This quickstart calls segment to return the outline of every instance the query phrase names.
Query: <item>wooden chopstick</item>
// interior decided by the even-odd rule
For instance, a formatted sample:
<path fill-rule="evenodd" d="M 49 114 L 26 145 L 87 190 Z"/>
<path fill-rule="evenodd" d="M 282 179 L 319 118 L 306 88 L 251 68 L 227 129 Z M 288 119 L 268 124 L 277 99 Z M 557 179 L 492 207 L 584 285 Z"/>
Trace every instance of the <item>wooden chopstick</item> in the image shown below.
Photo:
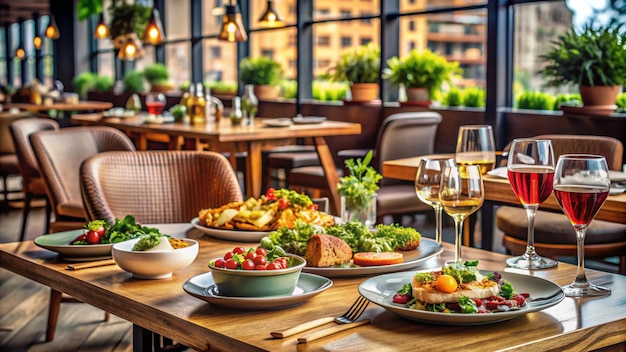
<path fill-rule="evenodd" d="M 67 266 L 67 270 L 79 270 L 89 268 L 112 265 L 116 262 L 112 259 L 108 259 L 106 260 L 102 260 L 98 261 L 81 263 L 77 264 L 71 264 Z"/>
<path fill-rule="evenodd" d="M 300 337 L 298 337 L 298 342 L 303 343 L 307 343 L 330 335 L 346 330 L 370 323 L 369 318 L 364 320 L 358 321 L 351 323 L 347 324 L 343 324 L 335 326 L 311 333 Z"/>

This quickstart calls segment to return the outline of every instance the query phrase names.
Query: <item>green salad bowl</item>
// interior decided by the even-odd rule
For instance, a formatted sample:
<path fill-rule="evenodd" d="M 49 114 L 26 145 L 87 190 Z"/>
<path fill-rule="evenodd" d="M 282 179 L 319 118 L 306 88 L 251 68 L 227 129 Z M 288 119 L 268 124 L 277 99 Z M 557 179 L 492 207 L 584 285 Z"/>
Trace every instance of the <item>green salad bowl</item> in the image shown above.
<path fill-rule="evenodd" d="M 291 259 L 292 266 L 286 269 L 272 270 L 238 270 L 222 268 L 218 268 L 210 264 L 211 273 L 220 295 L 231 297 L 259 297 L 282 296 L 292 295 L 296 288 L 302 269 L 306 264 L 306 260 L 302 257 L 291 254 L 285 255 Z M 210 263 L 215 262 L 212 259 Z"/>

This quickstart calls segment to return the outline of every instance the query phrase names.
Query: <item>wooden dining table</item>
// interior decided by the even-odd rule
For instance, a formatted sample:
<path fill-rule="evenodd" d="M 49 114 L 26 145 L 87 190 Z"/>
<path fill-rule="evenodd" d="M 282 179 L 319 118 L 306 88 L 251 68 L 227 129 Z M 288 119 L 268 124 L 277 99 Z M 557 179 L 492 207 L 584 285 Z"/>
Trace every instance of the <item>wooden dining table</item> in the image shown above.
<path fill-rule="evenodd" d="M 492 250 L 493 230 L 493 205 L 498 204 L 506 204 L 510 205 L 521 206 L 519 200 L 512 190 L 508 179 L 501 177 L 487 174 L 483 176 L 483 180 L 485 197 L 486 202 L 481 211 L 484 220 L 481 224 L 482 248 Z M 386 177 L 410 181 L 414 181 L 416 176 L 420 160 L 424 157 L 432 157 L 436 155 L 421 156 L 387 161 L 383 162 L 382 175 Z M 595 218 L 597 219 L 626 224 L 626 193 L 615 195 L 610 195 L 598 213 Z M 540 208 L 546 210 L 561 212 L 561 208 L 552 193 L 549 198 L 541 204 Z M 441 155 L 454 157 L 452 154 L 441 154 Z"/>
<path fill-rule="evenodd" d="M 235 156 L 236 151 L 247 153 L 245 173 L 246 195 L 250 197 L 257 197 L 264 193 L 262 189 L 262 151 L 301 138 L 310 138 L 315 146 L 322 166 L 324 170 L 330 193 L 331 201 L 335 210 L 340 209 L 340 199 L 336 191 L 338 176 L 332 154 L 324 137 L 332 136 L 353 135 L 361 133 L 361 124 L 328 120 L 321 123 L 311 124 L 294 124 L 284 127 L 268 127 L 263 121 L 268 120 L 263 118 L 256 118 L 255 125 L 245 125 L 233 126 L 228 119 L 222 119 L 219 123 L 211 122 L 201 125 L 195 125 L 180 122 L 172 123 L 147 123 L 145 119 L 139 116 L 124 118 L 103 118 L 102 114 L 74 114 L 71 119 L 71 123 L 77 125 L 95 125 L 110 126 L 141 137 L 150 134 L 165 134 L 171 137 L 170 149 L 178 148 L 178 138 L 184 138 L 192 141 L 201 142 L 209 150 L 221 152 L 228 151 L 233 168 L 237 168 Z M 147 144 L 139 142 L 138 149 L 145 149 Z"/>
<path fill-rule="evenodd" d="M 196 350 L 245 351 L 442 351 L 477 350 L 492 351 L 591 350 L 624 343 L 626 336 L 626 276 L 587 269 L 588 279 L 611 289 L 612 295 L 596 298 L 565 298 L 559 303 L 549 308 L 521 315 L 513 319 L 486 325 L 461 325 L 428 323 L 405 319 L 371 302 L 361 319 L 370 319 L 372 323 L 348 330 L 308 343 L 297 343 L 299 334 L 283 339 L 272 338 L 270 332 L 284 329 L 322 317 L 342 315 L 359 295 L 358 286 L 371 276 L 332 278 L 332 287 L 298 305 L 271 310 L 229 308 L 208 303 L 185 292 L 182 286 L 187 280 L 210 272 L 206 263 L 237 246 L 251 247 L 256 244 L 211 238 L 188 224 L 156 224 L 160 230 L 173 236 L 194 238 L 199 241 L 199 255 L 190 266 L 174 273 L 171 278 L 156 280 L 136 279 L 116 265 L 103 266 L 71 271 L 67 269 L 68 264 L 54 252 L 37 246 L 33 241 L 0 244 L 0 266 L 35 281 L 71 295 L 81 301 L 105 310 L 134 324 L 133 344 L 135 351 L 151 351 L 151 334 L 156 333 Z M 552 269 L 534 271 L 506 268 L 505 261 L 507 256 L 470 247 L 463 247 L 463 258 L 479 260 L 480 269 L 532 275 L 563 285 L 571 283 L 576 275 L 576 266 L 563 263 Z M 453 258 L 453 245 L 444 242 L 444 252 L 428 259 L 409 271 L 432 269 Z"/>
<path fill-rule="evenodd" d="M 102 111 L 107 110 L 113 107 L 113 103 L 109 102 L 95 101 L 88 101 L 84 100 L 73 103 L 67 102 L 55 102 L 51 104 L 14 103 L 7 104 L 6 108 L 16 108 L 36 113 L 54 110 L 61 111 Z"/>

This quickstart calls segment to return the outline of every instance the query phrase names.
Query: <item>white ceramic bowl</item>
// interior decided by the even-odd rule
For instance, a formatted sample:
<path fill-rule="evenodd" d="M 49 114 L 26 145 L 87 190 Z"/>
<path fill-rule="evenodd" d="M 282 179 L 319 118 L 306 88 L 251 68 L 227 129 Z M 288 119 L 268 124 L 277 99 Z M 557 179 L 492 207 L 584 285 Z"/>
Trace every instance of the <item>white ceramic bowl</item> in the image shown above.
<path fill-rule="evenodd" d="M 117 243 L 112 246 L 112 256 L 117 265 L 124 270 L 133 274 L 134 277 L 145 279 L 160 279 L 172 277 L 172 273 L 189 266 L 194 261 L 198 254 L 199 246 L 197 241 L 190 239 L 182 239 L 192 244 L 187 247 L 173 250 L 163 251 L 131 251 L 138 239 L 139 238 Z"/>

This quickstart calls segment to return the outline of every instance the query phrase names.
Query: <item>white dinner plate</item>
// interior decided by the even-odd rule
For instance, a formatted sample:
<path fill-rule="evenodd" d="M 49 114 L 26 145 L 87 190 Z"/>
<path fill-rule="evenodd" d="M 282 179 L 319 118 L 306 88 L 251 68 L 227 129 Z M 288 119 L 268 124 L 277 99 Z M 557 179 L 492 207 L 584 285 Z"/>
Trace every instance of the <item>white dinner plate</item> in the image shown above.
<path fill-rule="evenodd" d="M 295 290 L 291 295 L 283 296 L 259 297 L 233 297 L 220 295 L 210 272 L 190 278 L 183 284 L 183 288 L 188 294 L 212 304 L 230 308 L 249 310 L 269 310 L 289 307 L 301 304 L 331 287 L 333 283 L 330 279 L 321 276 L 305 273 L 301 273 Z"/>
<path fill-rule="evenodd" d="M 256 231 L 234 230 L 219 229 L 207 227 L 199 223 L 199 219 L 200 218 L 196 217 L 191 220 L 191 224 L 196 228 L 200 230 L 206 234 L 212 237 L 225 240 L 239 242 L 260 242 L 261 239 L 269 234 L 269 232 Z"/>
<path fill-rule="evenodd" d="M 326 117 L 318 116 L 300 116 L 292 118 L 293 123 L 296 124 L 319 124 L 327 120 L 327 118 Z"/>
<path fill-rule="evenodd" d="M 263 124 L 267 127 L 288 127 L 292 125 L 292 120 L 289 118 L 277 118 L 275 119 L 266 119 L 262 120 Z"/>
<path fill-rule="evenodd" d="M 417 267 L 425 261 L 439 254 L 443 251 L 443 246 L 432 239 L 421 237 L 420 245 L 417 249 L 409 251 L 402 251 L 404 261 L 398 264 L 374 266 L 362 266 L 334 267 L 328 267 L 322 268 L 305 266 L 302 271 L 328 277 L 341 277 L 364 276 L 382 274 L 396 272 L 411 269 Z"/>
<path fill-rule="evenodd" d="M 390 311 L 410 320 L 433 323 L 457 325 L 475 325 L 499 322 L 511 319 L 556 305 L 563 300 L 565 296 L 561 288 L 556 284 L 543 278 L 520 274 L 505 272 L 501 272 L 503 279 L 510 282 L 518 293 L 529 293 L 530 297 L 526 304 L 519 310 L 485 314 L 462 314 L 431 312 L 407 308 L 403 305 L 392 303 L 393 296 L 405 284 L 410 283 L 416 272 L 400 272 L 373 277 L 360 284 L 359 292 L 370 301 Z M 531 300 L 543 298 L 535 303 Z M 484 275 L 489 272 L 481 271 Z"/>
<path fill-rule="evenodd" d="M 113 244 L 78 245 L 70 245 L 71 241 L 84 232 L 84 229 L 79 229 L 40 236 L 34 239 L 34 243 L 43 248 L 56 252 L 67 261 L 91 261 L 111 258 L 111 252 Z"/>

